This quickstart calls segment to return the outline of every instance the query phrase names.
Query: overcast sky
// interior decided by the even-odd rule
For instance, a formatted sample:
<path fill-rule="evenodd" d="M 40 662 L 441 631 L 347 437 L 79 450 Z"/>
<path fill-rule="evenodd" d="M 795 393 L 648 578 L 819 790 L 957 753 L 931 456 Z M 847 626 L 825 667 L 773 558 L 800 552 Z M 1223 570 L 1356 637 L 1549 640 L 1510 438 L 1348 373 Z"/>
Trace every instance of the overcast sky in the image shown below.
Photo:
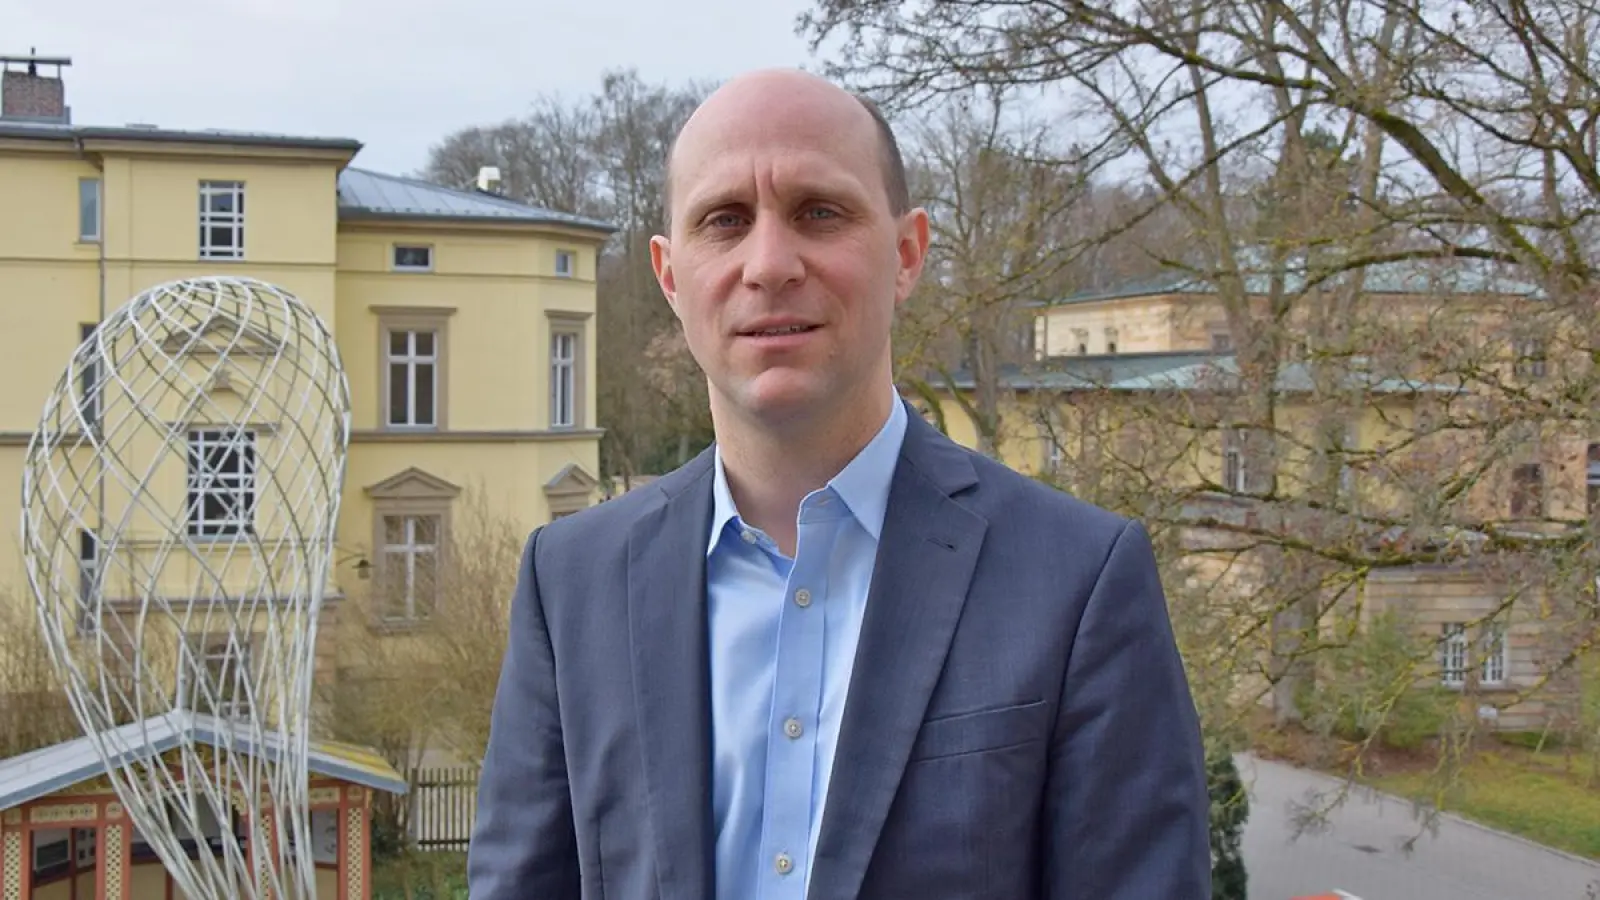
<path fill-rule="evenodd" d="M 113 125 L 140 122 L 166 127 L 241 129 L 356 138 L 366 145 L 355 164 L 401 175 L 421 169 L 431 143 L 462 126 L 491 123 L 519 114 L 543 90 L 583 95 L 596 89 L 605 69 L 634 66 L 647 82 L 719 79 L 746 69 L 775 65 L 816 65 L 794 28 L 795 17 L 811 5 L 805 0 L 297 0 L 0 0 L 0 55 L 38 54 L 71 57 L 73 65 L 64 70 L 67 98 L 76 124 Z"/>

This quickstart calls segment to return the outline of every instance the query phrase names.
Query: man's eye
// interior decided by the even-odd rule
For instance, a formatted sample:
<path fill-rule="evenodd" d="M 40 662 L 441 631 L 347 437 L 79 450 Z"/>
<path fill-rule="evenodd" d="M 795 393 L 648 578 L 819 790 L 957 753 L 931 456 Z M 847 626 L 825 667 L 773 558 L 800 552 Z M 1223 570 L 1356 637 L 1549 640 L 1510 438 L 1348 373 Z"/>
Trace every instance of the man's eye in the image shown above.
<path fill-rule="evenodd" d="M 733 213 L 721 213 L 711 217 L 707 220 L 707 224 L 713 227 L 722 228 L 736 227 L 742 222 L 741 217 Z"/>
<path fill-rule="evenodd" d="M 835 211 L 826 207 L 812 207 L 807 209 L 806 215 L 815 218 L 832 218 L 837 216 Z"/>

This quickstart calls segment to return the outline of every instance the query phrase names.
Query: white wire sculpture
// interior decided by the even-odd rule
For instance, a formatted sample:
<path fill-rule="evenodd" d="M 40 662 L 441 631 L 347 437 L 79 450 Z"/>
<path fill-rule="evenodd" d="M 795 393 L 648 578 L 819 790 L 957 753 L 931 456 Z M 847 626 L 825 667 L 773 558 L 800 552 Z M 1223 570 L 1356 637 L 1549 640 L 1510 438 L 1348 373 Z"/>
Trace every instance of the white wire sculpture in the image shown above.
<path fill-rule="evenodd" d="M 170 282 L 142 292 L 113 313 L 77 348 L 48 399 L 27 453 L 23 479 L 23 553 L 41 625 L 73 709 L 140 836 L 155 850 L 183 896 L 198 898 L 314 897 L 315 875 L 309 830 L 308 750 L 317 622 L 331 566 L 350 429 L 348 386 L 330 329 L 304 301 L 269 284 L 249 278 L 204 277 Z"/>

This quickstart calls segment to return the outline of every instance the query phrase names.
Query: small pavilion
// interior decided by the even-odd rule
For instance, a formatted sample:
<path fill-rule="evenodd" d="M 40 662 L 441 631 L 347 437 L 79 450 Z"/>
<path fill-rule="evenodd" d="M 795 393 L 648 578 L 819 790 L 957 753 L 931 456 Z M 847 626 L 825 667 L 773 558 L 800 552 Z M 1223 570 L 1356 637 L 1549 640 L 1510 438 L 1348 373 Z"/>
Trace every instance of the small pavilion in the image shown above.
<path fill-rule="evenodd" d="M 0 900 L 169 900 L 180 893 L 152 848 L 139 835 L 109 780 L 93 743 L 86 736 L 0 762 Z M 317 875 L 317 897 L 329 900 L 368 900 L 371 895 L 371 806 L 375 791 L 405 794 L 408 784 L 382 757 L 369 749 L 341 743 L 313 741 L 308 756 L 312 851 Z M 118 746 L 132 746 L 132 756 L 147 760 L 158 755 L 174 763 L 177 748 L 189 740 L 202 747 L 232 746 L 235 752 L 253 752 L 249 731 L 241 724 L 204 715 L 176 712 L 119 727 Z M 182 841 L 189 853 L 220 852 L 221 826 L 231 824 L 239 835 L 246 833 L 235 823 L 201 823 L 203 835 Z"/>

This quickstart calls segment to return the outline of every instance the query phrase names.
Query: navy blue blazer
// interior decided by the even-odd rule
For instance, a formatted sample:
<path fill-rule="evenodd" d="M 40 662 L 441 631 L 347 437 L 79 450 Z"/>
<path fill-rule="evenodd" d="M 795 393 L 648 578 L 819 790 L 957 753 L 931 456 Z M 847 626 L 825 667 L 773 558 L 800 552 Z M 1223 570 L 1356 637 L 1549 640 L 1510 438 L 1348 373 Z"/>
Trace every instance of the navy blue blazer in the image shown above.
<path fill-rule="evenodd" d="M 896 470 L 852 677 L 809 898 L 1058 900 L 1209 900 L 1208 807 L 1200 729 L 1146 531 L 1138 524 L 1054 490 L 954 443 L 913 413 Z M 510 640 L 496 697 L 468 864 L 473 900 L 708 900 L 714 896 L 708 656 L 704 564 L 712 502 L 713 456 L 709 449 L 684 467 L 638 490 L 537 529 L 528 540 L 511 611 Z"/>

